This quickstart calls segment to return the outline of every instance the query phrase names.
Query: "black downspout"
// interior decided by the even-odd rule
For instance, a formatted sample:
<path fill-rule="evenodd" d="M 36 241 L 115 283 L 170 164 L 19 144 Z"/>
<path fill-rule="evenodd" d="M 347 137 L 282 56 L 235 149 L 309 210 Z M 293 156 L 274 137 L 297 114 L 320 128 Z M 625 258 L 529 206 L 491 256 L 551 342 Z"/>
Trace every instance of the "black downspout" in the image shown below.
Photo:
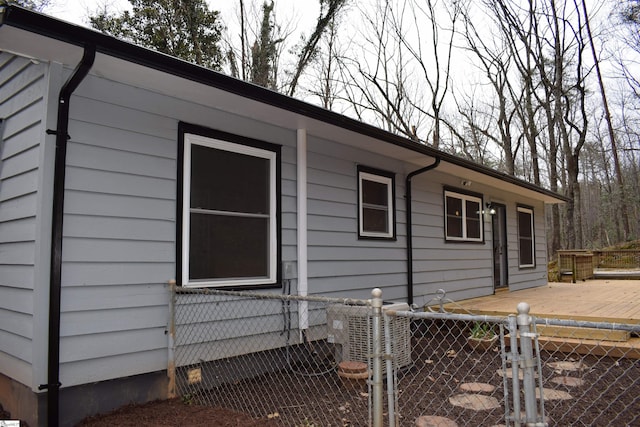
<path fill-rule="evenodd" d="M 407 175 L 405 182 L 406 221 L 407 249 L 407 297 L 409 306 L 413 304 L 413 247 L 412 206 L 412 202 L 411 179 L 415 176 L 436 168 L 440 163 L 440 157 L 435 157 L 435 162 L 427 166 L 412 172 Z"/>
<path fill-rule="evenodd" d="M 47 407 L 48 427 L 54 427 L 59 425 L 59 390 L 61 385 L 60 380 L 59 362 L 60 356 L 60 326 L 61 292 L 62 249 L 66 158 L 69 118 L 69 103 L 71 95 L 87 75 L 94 62 L 96 51 L 95 45 L 85 45 L 83 57 L 73 73 L 60 90 L 58 102 L 57 128 L 55 131 L 47 130 L 47 134 L 56 134 L 56 147 L 54 169 L 51 245 L 49 312 L 48 355 L 48 384 L 40 385 L 39 389 L 47 389 Z"/>

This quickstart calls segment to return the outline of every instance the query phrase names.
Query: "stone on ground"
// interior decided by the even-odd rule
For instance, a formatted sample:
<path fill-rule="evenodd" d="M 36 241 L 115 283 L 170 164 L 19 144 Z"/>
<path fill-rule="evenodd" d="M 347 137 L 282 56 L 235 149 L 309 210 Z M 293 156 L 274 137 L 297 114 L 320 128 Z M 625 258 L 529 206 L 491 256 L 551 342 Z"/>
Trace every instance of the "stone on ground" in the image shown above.
<path fill-rule="evenodd" d="M 501 406 L 497 399 L 493 397 L 477 394 L 472 394 L 464 393 L 455 395 L 449 398 L 449 401 L 452 405 L 478 411 L 483 410 L 490 410 L 498 408 Z"/>
<path fill-rule="evenodd" d="M 437 416 L 422 416 L 417 418 L 415 422 L 416 427 L 458 427 L 457 423 L 450 419 L 445 417 Z"/>
<path fill-rule="evenodd" d="M 559 376 L 561 377 L 556 377 L 551 380 L 551 382 L 552 382 L 559 385 L 563 385 L 569 387 L 580 387 L 584 385 L 585 381 L 579 378 L 564 376 Z"/>
<path fill-rule="evenodd" d="M 557 371 L 568 371 L 572 372 L 582 370 L 584 370 L 588 367 L 581 361 L 559 361 L 555 362 L 550 362 L 546 365 Z"/>
<path fill-rule="evenodd" d="M 461 391 L 475 393 L 491 393 L 495 390 L 495 386 L 490 384 L 482 383 L 464 383 L 459 386 Z"/>

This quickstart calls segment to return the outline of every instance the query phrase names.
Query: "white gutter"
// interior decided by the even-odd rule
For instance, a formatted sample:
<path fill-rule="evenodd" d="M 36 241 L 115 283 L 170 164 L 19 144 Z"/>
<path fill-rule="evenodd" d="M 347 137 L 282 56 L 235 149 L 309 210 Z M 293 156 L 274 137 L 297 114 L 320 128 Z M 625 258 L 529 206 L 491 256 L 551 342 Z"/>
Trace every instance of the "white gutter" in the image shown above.
<path fill-rule="evenodd" d="M 306 129 L 298 129 L 297 132 L 297 253 L 298 295 L 303 296 L 308 296 L 308 287 L 307 266 L 308 262 L 307 245 L 308 244 L 307 237 L 307 136 Z M 299 306 L 299 328 L 301 332 L 309 328 L 308 302 L 304 301 L 300 301 Z"/>

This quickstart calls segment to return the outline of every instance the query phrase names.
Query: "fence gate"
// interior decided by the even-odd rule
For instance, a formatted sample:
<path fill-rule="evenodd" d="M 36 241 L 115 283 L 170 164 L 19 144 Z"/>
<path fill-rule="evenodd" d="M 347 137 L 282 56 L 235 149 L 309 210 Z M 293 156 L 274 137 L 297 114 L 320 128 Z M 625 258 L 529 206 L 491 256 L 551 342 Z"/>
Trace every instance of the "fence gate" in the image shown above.
<path fill-rule="evenodd" d="M 509 338 L 517 336 L 517 316 L 501 317 L 426 311 L 414 312 L 392 312 L 387 315 L 411 318 L 413 333 L 413 365 L 411 370 L 396 372 L 397 408 L 396 420 L 389 425 L 413 425 L 408 421 L 423 419 L 425 425 L 434 425 L 438 423 L 455 422 L 459 425 L 525 425 L 527 419 L 534 424 L 543 419 L 543 409 L 535 400 L 535 372 L 539 370 L 539 359 L 533 357 L 536 347 L 534 334 L 529 334 L 530 353 L 526 355 L 519 353 L 517 340 Z M 522 386 L 527 386 L 531 391 L 526 397 Z"/>

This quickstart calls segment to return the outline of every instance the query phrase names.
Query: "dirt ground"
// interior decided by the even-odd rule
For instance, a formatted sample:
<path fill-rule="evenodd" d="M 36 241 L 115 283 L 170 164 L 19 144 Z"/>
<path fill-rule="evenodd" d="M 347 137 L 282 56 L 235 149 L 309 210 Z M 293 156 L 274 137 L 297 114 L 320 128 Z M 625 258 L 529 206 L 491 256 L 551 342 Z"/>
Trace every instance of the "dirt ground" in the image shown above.
<path fill-rule="evenodd" d="M 504 410 L 502 406 L 498 409 L 481 411 L 452 407 L 447 398 L 459 392 L 458 387 L 463 381 L 484 381 L 498 386 L 491 395 L 502 402 L 503 394 L 499 379 L 495 377 L 494 363 L 477 363 L 469 369 L 454 372 L 451 353 L 444 362 L 429 358 L 429 370 L 415 366 L 400 377 L 400 396 L 401 426 L 414 426 L 417 417 L 427 414 L 442 414 L 457 422 L 459 426 L 491 426 L 504 424 Z M 639 363 L 630 360 L 604 362 L 588 359 L 589 372 L 582 378 L 595 380 L 602 385 L 579 391 L 571 387 L 559 386 L 555 389 L 567 391 L 578 398 L 572 400 L 548 402 L 545 406 L 551 426 L 581 425 L 606 426 L 610 425 L 633 426 L 640 421 L 640 403 L 637 399 L 640 385 L 638 379 Z M 343 417 L 334 421 L 314 422 L 320 415 L 312 409 L 307 412 L 309 417 L 300 417 L 282 410 L 278 417 L 270 419 L 266 416 L 254 418 L 247 414 L 227 409 L 183 403 L 180 398 L 141 405 L 124 407 L 112 413 L 87 419 L 78 425 L 85 427 L 138 426 L 182 426 L 186 427 L 205 426 L 223 427 L 240 426 L 293 426 L 297 427 L 326 425 L 345 426 L 366 426 L 367 414 L 356 411 L 366 411 L 366 404 L 359 406 L 354 403 Z M 283 401 L 289 401 L 284 387 L 273 388 L 255 382 L 250 389 L 263 388 L 262 393 L 278 393 Z M 607 391 L 601 387 L 610 382 L 616 383 L 619 394 L 617 398 L 606 395 Z M 307 396 L 310 404 L 328 399 L 324 396 Z M 628 376 L 630 372 L 636 376 L 622 382 L 616 377 L 621 374 Z M 458 379 L 453 387 L 443 380 L 443 375 L 448 379 Z M 314 409 L 322 411 L 322 404 Z M 609 424 L 612 419 L 618 424 Z M 424 358 L 419 363 L 426 363 Z M 420 371 L 425 374 L 417 376 Z M 417 389 L 423 390 L 414 394 Z"/>
<path fill-rule="evenodd" d="M 141 405 L 128 405 L 113 412 L 88 418 L 79 423 L 77 427 L 137 427 L 141 426 L 152 427 L 257 427 L 259 426 L 275 427 L 279 424 L 266 418 L 260 419 L 254 419 L 247 415 L 228 409 L 186 404 L 179 399 L 172 399 L 163 401 L 156 401 Z M 11 415 L 0 407 L 0 420 L 11 420 Z M 22 422 L 21 427 L 26 425 Z"/>
<path fill-rule="evenodd" d="M 80 423 L 77 427 L 111 427 L 115 426 L 130 427 L 146 426 L 151 427 L 210 427 L 256 427 L 261 426 L 274 427 L 279 424 L 265 418 L 261 419 L 255 419 L 245 414 L 223 408 L 184 404 L 180 399 L 169 399 L 171 400 L 151 402 L 143 405 L 129 405 L 106 415 L 98 416 L 89 418 Z"/>

